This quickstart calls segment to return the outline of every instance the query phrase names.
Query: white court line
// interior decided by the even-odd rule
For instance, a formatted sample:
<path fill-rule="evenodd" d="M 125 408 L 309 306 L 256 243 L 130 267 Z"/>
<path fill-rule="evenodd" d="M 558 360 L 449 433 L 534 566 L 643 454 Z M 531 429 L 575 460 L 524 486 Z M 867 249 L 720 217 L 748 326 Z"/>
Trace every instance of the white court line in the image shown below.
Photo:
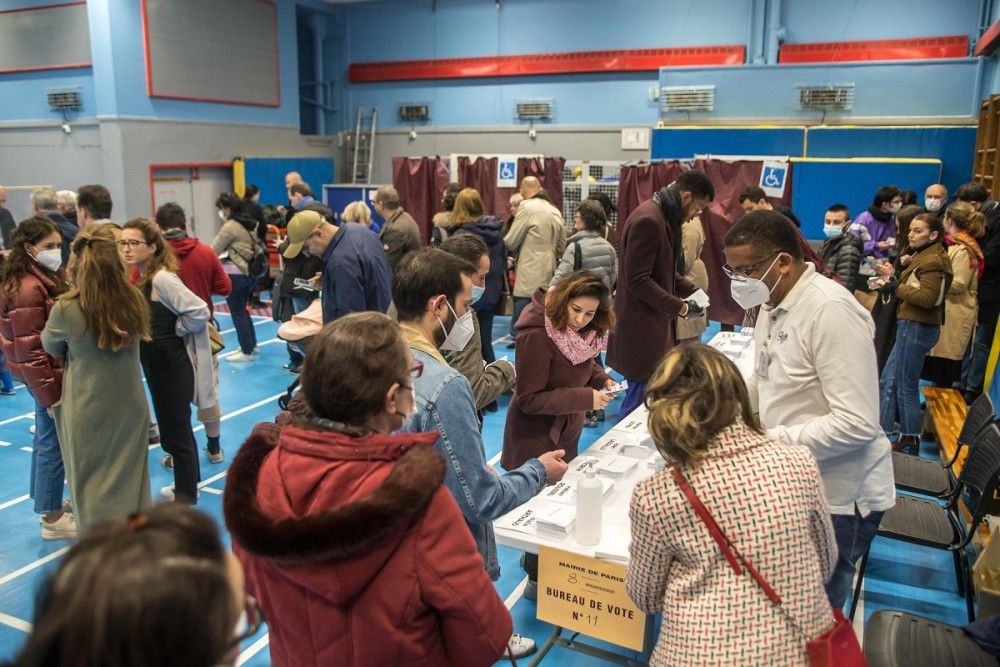
<path fill-rule="evenodd" d="M 497 453 L 497 454 L 487 461 L 488 465 L 494 465 L 499 462 L 500 459 L 502 454 L 502 449 L 501 451 Z"/>
<path fill-rule="evenodd" d="M 19 497 L 5 502 L 0 505 L 0 510 L 2 510 L 19 503 L 24 501 L 30 498 L 30 495 L 26 494 Z"/>
<path fill-rule="evenodd" d="M 510 595 L 506 598 L 505 603 L 506 608 L 510 610 L 522 596 L 529 580 L 526 575 L 519 584 L 515 588 Z"/>
<path fill-rule="evenodd" d="M 268 318 L 266 318 L 252 324 L 255 327 L 268 322 L 274 321 Z M 236 327 L 220 331 L 219 334 L 223 335 L 236 332 Z"/>
<path fill-rule="evenodd" d="M 865 590 L 864 581 L 861 588 L 853 622 L 852 623 L 854 631 L 858 639 L 859 643 L 863 645 L 865 629 L 865 616 L 864 612 Z M 856 581 L 852 581 L 852 590 L 855 583 Z"/>
<path fill-rule="evenodd" d="M 235 664 L 238 667 L 242 665 L 268 645 L 269 641 L 269 635 L 265 634 L 253 644 L 241 653 L 239 655 Z"/>
<path fill-rule="evenodd" d="M 3 447 L 10 446 L 12 443 L 5 441 L 0 440 L 0 446 L 5 446 Z"/>
<path fill-rule="evenodd" d="M 202 490 L 213 495 L 222 495 L 224 491 L 210 487 L 198 487 Z"/>
<path fill-rule="evenodd" d="M 504 342 L 509 342 L 512 340 L 509 334 L 505 335 L 493 340 L 491 344 L 496 345 L 499 343 Z"/>
<path fill-rule="evenodd" d="M 277 343 L 286 342 L 276 337 L 262 342 L 258 342 L 257 346 L 260 347 L 267 345 Z M 231 352 L 224 354 L 218 356 L 223 359 L 227 359 L 241 350 L 238 349 Z"/>
<path fill-rule="evenodd" d="M 25 446 L 20 448 L 21 450 L 26 452 L 31 453 L 33 452 L 33 449 L 34 448 Z"/>
<path fill-rule="evenodd" d="M 25 633 L 30 633 L 32 629 L 32 624 L 28 622 L 10 615 L 0 612 L 0 623 L 21 631 Z"/>
<path fill-rule="evenodd" d="M 67 546 L 52 553 L 0 578 L 0 587 L 19 577 L 42 566 L 43 565 L 62 556 L 71 548 Z"/>
<path fill-rule="evenodd" d="M 0 421 L 0 426 L 5 425 L 12 422 L 24 419 L 34 418 L 34 412 L 30 412 Z"/>
<path fill-rule="evenodd" d="M 270 402 L 275 401 L 280 397 L 286 395 L 284 391 L 269 397 L 268 397 L 248 406 L 228 413 L 222 416 L 220 421 L 224 421 L 230 418 L 240 415 L 257 408 Z M 204 430 L 204 424 L 200 424 L 192 429 L 193 432 L 199 432 Z M 149 445 L 148 449 L 151 450 L 161 447 L 161 443 Z"/>

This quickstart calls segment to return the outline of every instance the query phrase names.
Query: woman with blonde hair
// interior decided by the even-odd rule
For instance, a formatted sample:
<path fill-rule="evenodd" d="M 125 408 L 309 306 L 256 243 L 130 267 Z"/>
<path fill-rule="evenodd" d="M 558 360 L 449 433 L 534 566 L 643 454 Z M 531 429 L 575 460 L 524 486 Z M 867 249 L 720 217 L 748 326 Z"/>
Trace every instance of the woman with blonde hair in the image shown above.
<path fill-rule="evenodd" d="M 504 285 L 504 273 L 506 269 L 507 250 L 503 240 L 502 229 L 503 221 L 494 216 L 486 214 L 484 204 L 479 192 L 473 188 L 463 188 L 455 195 L 453 208 L 442 241 L 454 235 L 467 233 L 479 236 L 487 244 L 490 268 L 486 277 L 483 291 L 478 292 L 478 297 L 474 298 L 473 306 L 478 322 L 483 358 L 488 363 L 492 363 L 496 360 L 493 348 L 493 323 Z"/>
<path fill-rule="evenodd" d="M 196 445 L 191 425 L 191 402 L 207 408 L 218 403 L 207 327 L 209 312 L 205 302 L 185 286 L 177 274 L 179 263 L 156 223 L 144 218 L 135 218 L 125 223 L 119 243 L 125 263 L 140 270 L 138 286 L 146 300 L 150 312 L 151 338 L 140 346 L 141 360 L 160 431 L 163 449 L 171 459 L 176 484 L 161 488 L 161 496 L 195 504 L 200 471 Z"/>
<path fill-rule="evenodd" d="M 372 224 L 372 220 L 371 211 L 367 204 L 363 201 L 355 201 L 350 203 L 346 206 L 341 214 L 342 221 L 347 222 L 355 222 L 370 228 Z"/>
<path fill-rule="evenodd" d="M 985 267 L 984 253 L 977 241 L 985 235 L 986 227 L 985 216 L 970 204 L 963 202 L 958 202 L 947 208 L 944 218 L 945 241 L 953 275 L 945 300 L 945 314 L 938 341 L 929 353 L 924 365 L 923 377 L 932 381 L 938 386 L 951 387 L 960 380 L 962 360 L 975 330 L 978 313 L 978 283 Z"/>
<path fill-rule="evenodd" d="M 116 242 L 118 228 L 110 225 L 91 225 L 81 231 L 72 244 L 74 287 L 56 299 L 40 338 L 46 353 L 63 358 L 62 400 L 52 406 L 78 529 L 82 530 L 99 521 L 122 518 L 151 501 L 147 466 L 149 414 L 140 374 L 139 341 L 149 339 L 149 313 L 141 293 L 126 280 Z"/>
<path fill-rule="evenodd" d="M 635 486 L 630 507 L 632 538 L 626 584 L 631 599 L 646 613 L 662 612 L 661 630 L 650 664 L 754 664 L 807 665 L 806 637 L 815 637 L 828 630 L 835 621 L 823 586 L 837 561 L 836 543 L 815 460 L 807 449 L 769 440 L 753 411 L 746 386 L 736 365 L 715 349 L 693 342 L 672 348 L 652 375 L 646 393 L 649 433 L 669 466 Z M 687 483 L 737 549 L 747 558 L 781 599 L 780 611 L 745 571 L 737 575 L 683 489 Z"/>

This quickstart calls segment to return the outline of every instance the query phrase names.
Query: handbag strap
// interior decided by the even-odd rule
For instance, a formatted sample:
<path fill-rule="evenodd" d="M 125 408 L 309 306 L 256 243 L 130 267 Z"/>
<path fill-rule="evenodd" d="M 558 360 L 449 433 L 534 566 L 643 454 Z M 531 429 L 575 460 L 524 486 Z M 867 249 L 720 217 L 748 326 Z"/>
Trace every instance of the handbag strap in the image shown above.
<path fill-rule="evenodd" d="M 746 570 L 772 603 L 808 641 L 809 636 L 783 605 L 780 597 L 763 576 L 757 570 L 749 559 L 743 555 L 718 524 L 710 512 L 701 501 L 680 468 L 672 465 L 671 472 L 674 480 L 693 508 L 697 516 L 707 528 L 736 575 L 742 576 L 741 564 Z"/>

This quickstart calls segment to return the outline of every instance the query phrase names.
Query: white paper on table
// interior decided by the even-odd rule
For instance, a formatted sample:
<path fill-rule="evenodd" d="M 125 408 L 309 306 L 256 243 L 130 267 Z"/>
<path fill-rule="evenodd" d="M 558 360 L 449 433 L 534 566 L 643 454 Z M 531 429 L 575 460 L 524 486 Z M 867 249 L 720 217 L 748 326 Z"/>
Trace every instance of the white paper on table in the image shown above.
<path fill-rule="evenodd" d="M 699 288 L 686 298 L 693 301 L 702 309 L 708 308 L 710 301 L 708 295 L 700 288 Z"/>
<path fill-rule="evenodd" d="M 572 528 L 575 522 L 576 510 L 575 505 L 568 505 L 560 503 L 550 503 L 552 504 L 538 505 L 536 514 L 535 525 L 536 530 L 549 531 L 554 531 L 560 533 L 568 533 Z"/>
<path fill-rule="evenodd" d="M 598 472 L 616 477 L 620 477 L 626 475 L 636 468 L 638 464 L 638 460 L 632 457 L 616 456 L 610 459 L 606 459 L 599 462 L 597 468 Z"/>
<path fill-rule="evenodd" d="M 587 469 L 593 464 L 595 464 L 600 460 L 594 456 L 580 456 L 569 463 L 567 474 L 583 475 Z"/>
<path fill-rule="evenodd" d="M 535 508 L 527 505 L 523 505 L 497 519 L 494 523 L 495 528 L 502 529 L 506 529 L 529 533 L 534 533 L 535 522 L 537 517 L 537 512 Z"/>
<path fill-rule="evenodd" d="M 612 436 L 603 438 L 592 445 L 587 449 L 588 454 L 607 455 L 617 454 L 628 444 L 622 439 Z"/>
<path fill-rule="evenodd" d="M 577 485 L 578 479 L 573 479 L 569 480 L 563 479 L 553 485 L 547 487 L 537 496 L 540 500 L 556 502 L 566 504 L 575 505 L 577 497 Z M 602 493 L 606 497 L 613 488 L 615 484 L 613 480 L 602 477 L 594 477 L 602 483 Z"/>

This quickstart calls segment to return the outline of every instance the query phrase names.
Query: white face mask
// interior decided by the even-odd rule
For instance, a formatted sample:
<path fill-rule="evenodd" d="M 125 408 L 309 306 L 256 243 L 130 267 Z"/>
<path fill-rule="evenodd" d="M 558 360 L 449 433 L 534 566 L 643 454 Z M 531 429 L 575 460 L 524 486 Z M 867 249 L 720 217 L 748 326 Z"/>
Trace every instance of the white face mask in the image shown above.
<path fill-rule="evenodd" d="M 468 343 L 474 333 L 474 327 L 472 321 L 473 314 L 471 310 L 467 311 L 463 316 L 458 317 L 450 303 L 446 301 L 449 309 L 456 316 L 456 320 L 450 332 L 445 327 L 440 318 L 438 320 L 442 330 L 447 335 L 440 347 L 441 351 L 462 351 Z"/>
<path fill-rule="evenodd" d="M 889 211 L 894 215 L 899 213 L 902 207 L 902 203 L 898 204 L 897 204 L 890 206 Z"/>
<path fill-rule="evenodd" d="M 925 198 L 925 208 L 930 212 L 935 212 L 941 209 L 942 205 L 942 200 L 935 198 Z"/>
<path fill-rule="evenodd" d="M 33 259 L 40 265 L 53 272 L 58 270 L 62 263 L 61 250 L 57 248 L 38 251 L 36 255 Z"/>
<path fill-rule="evenodd" d="M 762 279 L 748 277 L 739 279 L 731 279 L 731 296 L 738 305 L 745 310 L 749 310 L 766 302 L 774 288 L 769 289 Z M 779 258 L 780 253 L 768 268 L 763 277 L 767 276 Z M 776 287 L 781 278 L 779 278 L 774 287 Z"/>
<path fill-rule="evenodd" d="M 226 222 L 227 218 L 224 212 L 220 209 L 217 212 L 219 218 L 222 222 Z"/>
<path fill-rule="evenodd" d="M 485 287 L 481 287 L 473 284 L 472 289 L 472 303 L 478 302 L 482 297 L 485 292 Z"/>

